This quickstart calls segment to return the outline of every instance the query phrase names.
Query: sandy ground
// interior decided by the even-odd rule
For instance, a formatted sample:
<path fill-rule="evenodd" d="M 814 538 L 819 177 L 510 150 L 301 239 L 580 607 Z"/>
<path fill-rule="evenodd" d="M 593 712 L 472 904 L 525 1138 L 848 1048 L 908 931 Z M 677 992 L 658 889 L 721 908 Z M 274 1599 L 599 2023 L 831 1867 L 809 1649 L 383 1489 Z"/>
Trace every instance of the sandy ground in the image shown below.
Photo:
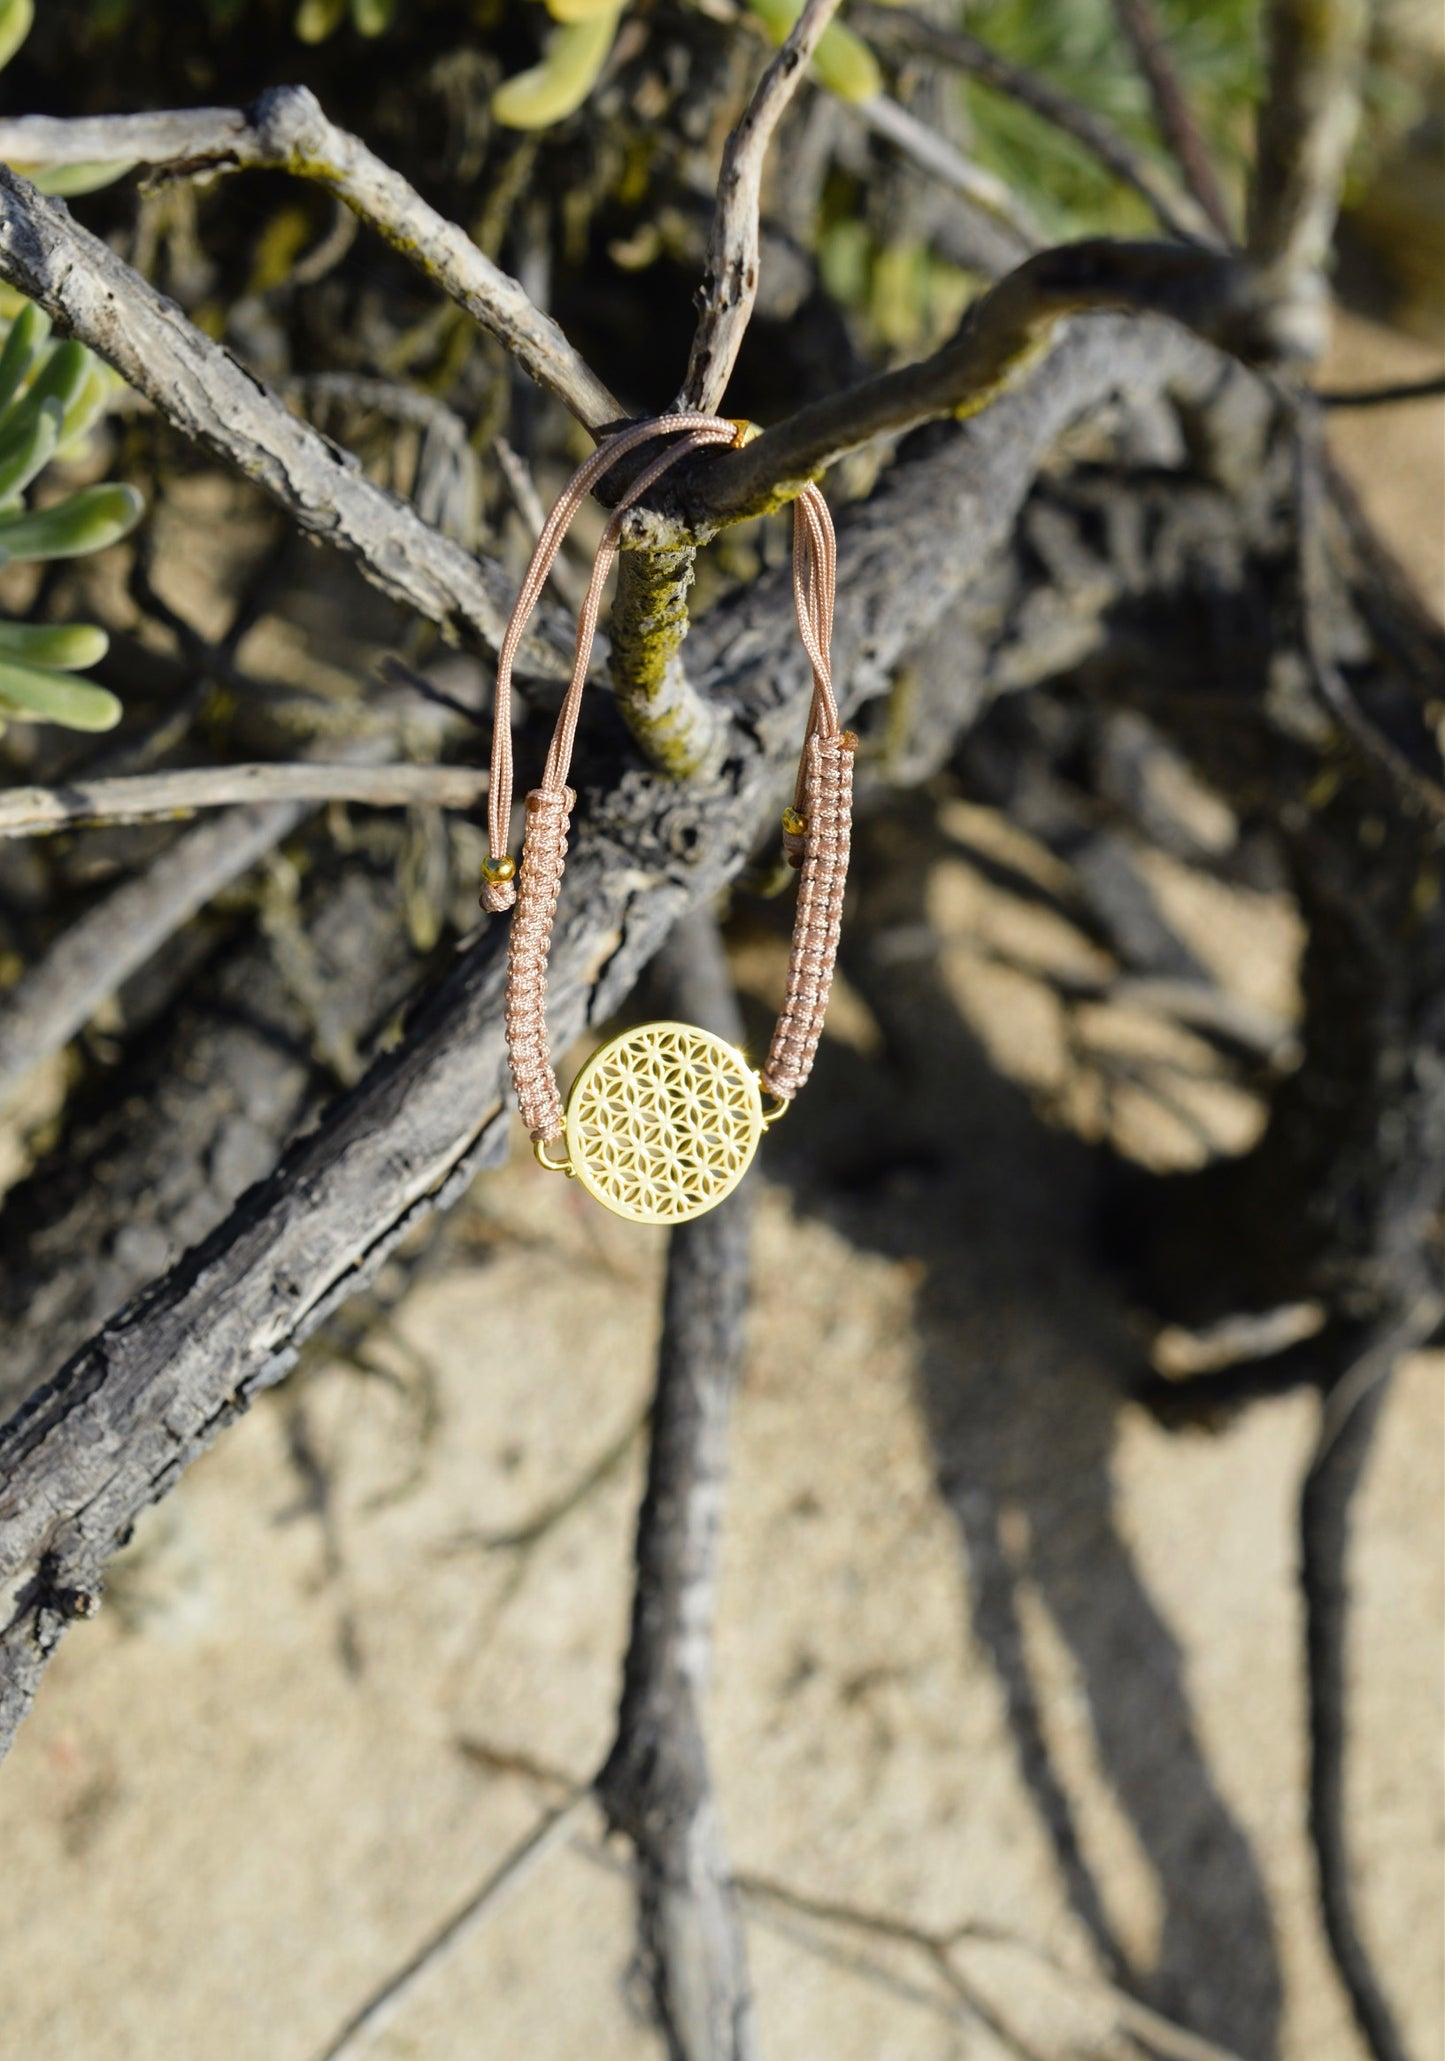
<path fill-rule="evenodd" d="M 743 1877 L 763 2052 L 773 2061 L 967 2061 L 1137 2054 L 1111 1981 L 1245 2061 L 1354 2061 L 1362 2052 L 1322 1942 L 1303 1812 L 1304 1743 L 1295 1505 L 1317 1418 L 1305 1393 L 1258 1405 L 1211 1432 L 1168 1433 L 1121 1393 L 1137 1350 L 1127 1312 L 1090 1258 L 1104 1201 L 1081 1136 L 1104 1136 L 1154 1166 L 1187 1165 L 1205 1133 L 1242 1150 L 1259 1112 L 1188 1034 L 1114 1010 L 1065 1022 L 1038 971 L 1088 953 L 1078 933 L 990 886 L 971 852 L 1046 864 L 989 812 L 954 808 L 924 902 L 938 954 L 902 1049 L 847 986 L 812 1089 L 771 1150 L 757 1194 L 755 1322 L 736 1431 L 710 1733 L 726 1835 Z M 138 1532 L 99 1621 L 70 1635 L 0 1780 L 2 2061 L 307 2061 L 608 1747 L 623 1644 L 662 1251 L 517 1157 L 465 1202 L 446 1270 L 423 1280 L 353 1362 L 322 1358 L 233 1429 Z M 1441 1359 L 1416 1359 L 1397 1378 L 1358 1506 L 1353 1563 L 1351 1822 L 1363 1918 L 1416 2061 L 1445 2056 L 1440 1861 L 1445 1829 Z M 443 1961 L 366 2051 L 378 2061 L 644 2061 L 660 2051 L 638 2006 L 625 1856 L 589 1820 Z M 1158 869 L 1159 897 L 1243 999 L 1288 1015 L 1297 940 L 1287 910 Z M 1387 502 L 1391 531 L 1424 576 L 1440 561 L 1439 410 L 1414 418 L 1421 499 Z M 736 962 L 758 1025 L 779 969 L 775 937 L 741 937 Z M 958 1934 L 952 1984 L 896 1927 Z M 1367 489 L 1376 452 L 1407 432 L 1376 416 L 1357 444 Z M 1332 376 L 1394 376 L 1391 364 L 1341 348 Z"/>

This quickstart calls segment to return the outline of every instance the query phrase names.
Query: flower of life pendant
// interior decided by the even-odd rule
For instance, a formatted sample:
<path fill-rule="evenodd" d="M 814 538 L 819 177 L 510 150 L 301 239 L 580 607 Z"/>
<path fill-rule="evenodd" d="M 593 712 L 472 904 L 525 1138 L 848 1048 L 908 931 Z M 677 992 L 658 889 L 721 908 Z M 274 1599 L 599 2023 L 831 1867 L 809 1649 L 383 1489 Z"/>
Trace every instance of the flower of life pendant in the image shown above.
<path fill-rule="evenodd" d="M 752 1162 L 765 1122 L 759 1077 L 738 1050 L 714 1033 L 679 1022 L 653 1022 L 624 1032 L 599 1049 L 581 1068 L 568 1097 L 565 1121 L 568 1168 L 596 1200 L 615 1213 L 634 1222 L 671 1225 L 689 1221 L 710 1210 L 735 1188 Z"/>

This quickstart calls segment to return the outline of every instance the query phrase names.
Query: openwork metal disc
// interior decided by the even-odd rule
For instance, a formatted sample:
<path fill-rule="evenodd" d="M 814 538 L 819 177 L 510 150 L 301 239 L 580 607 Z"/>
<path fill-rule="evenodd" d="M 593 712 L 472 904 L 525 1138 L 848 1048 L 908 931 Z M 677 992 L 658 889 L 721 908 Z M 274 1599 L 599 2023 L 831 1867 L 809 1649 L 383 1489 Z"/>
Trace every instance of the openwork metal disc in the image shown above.
<path fill-rule="evenodd" d="M 593 1196 L 616 1214 L 641 1223 L 676 1224 L 702 1215 L 733 1190 L 751 1163 L 764 1125 L 758 1077 L 739 1052 L 717 1035 L 683 1023 L 655 1022 L 624 1032 L 599 1050 L 581 1069 L 567 1098 L 566 1138 L 571 1170 Z"/>

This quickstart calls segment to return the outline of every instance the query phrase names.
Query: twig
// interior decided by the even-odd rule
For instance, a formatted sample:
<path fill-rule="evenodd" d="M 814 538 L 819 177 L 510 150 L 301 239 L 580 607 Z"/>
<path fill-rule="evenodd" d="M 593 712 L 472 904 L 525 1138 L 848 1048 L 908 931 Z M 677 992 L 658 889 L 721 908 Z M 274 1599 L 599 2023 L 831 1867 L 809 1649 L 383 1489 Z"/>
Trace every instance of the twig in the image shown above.
<path fill-rule="evenodd" d="M 1361 709 L 1333 655 L 1330 636 L 1331 578 L 1324 515 L 1327 489 L 1321 417 L 1308 399 L 1301 398 L 1295 410 L 1297 547 L 1303 648 L 1318 694 L 1331 715 L 1369 763 L 1381 773 L 1404 802 L 1445 825 L 1445 786 L 1421 770 Z"/>
<path fill-rule="evenodd" d="M 1317 357 L 1327 339 L 1327 291 L 1323 275 L 1332 240 L 1348 153 L 1358 121 L 1367 11 L 1364 0 L 1272 0 L 1267 12 L 1269 35 L 1268 79 L 1259 114 L 1255 170 L 1250 195 L 1247 247 L 1250 257 L 1276 296 L 1278 333 L 1303 356 Z"/>
<path fill-rule="evenodd" d="M 0 1105 L 38 1062 L 65 1046 L 110 996 L 201 908 L 284 839 L 308 813 L 306 802 L 290 801 L 230 812 L 189 832 L 167 849 L 143 874 L 113 890 L 58 938 L 41 961 L 0 999 Z"/>
<path fill-rule="evenodd" d="M 1445 373 L 1438 373 L 1416 381 L 1371 387 L 1344 389 L 1316 389 L 1315 398 L 1326 409 L 1367 409 L 1384 406 L 1400 405 L 1445 397 Z"/>
<path fill-rule="evenodd" d="M 1350 1505 L 1365 1466 L 1390 1377 L 1399 1359 L 1428 1337 L 1440 1315 L 1438 1299 L 1378 1335 L 1322 1406 L 1320 1436 L 1304 1483 L 1300 1502 L 1301 1580 L 1305 1601 L 1310 1746 L 1309 1827 L 1316 1858 L 1321 1909 L 1330 1949 L 1374 2061 L 1408 2061 L 1407 2052 L 1357 1924 L 1346 1823 L 1348 1545 Z"/>
<path fill-rule="evenodd" d="M 229 805 L 279 801 L 307 803 L 352 802 L 374 807 L 404 807 L 425 804 L 447 808 L 468 808 L 486 791 L 487 772 L 469 767 L 403 763 L 373 767 L 317 763 L 273 764 L 262 762 L 69 783 L 55 788 L 19 787 L 0 789 L 0 838 L 47 835 L 73 826 L 102 822 L 131 823 Z"/>
<path fill-rule="evenodd" d="M 1230 254 L 1172 244 L 1090 239 L 1035 254 L 971 305 L 954 337 L 931 357 L 809 404 L 739 450 L 725 450 L 679 468 L 678 485 L 662 495 L 662 516 L 638 517 L 634 532 L 637 542 L 676 543 L 679 532 L 704 540 L 725 525 L 775 509 L 844 454 L 882 434 L 896 433 L 938 416 L 968 417 L 983 411 L 1037 366 L 1067 316 L 1116 310 L 1165 315 L 1225 349 L 1245 351 L 1253 339 L 1254 293 L 1248 269 Z"/>
<path fill-rule="evenodd" d="M 859 1931 L 912 1948 L 927 1958 L 947 1982 L 956 1987 L 959 1980 L 953 1957 L 969 1944 L 995 1946 L 1021 1952 L 1074 1987 L 1107 1999 L 1123 2028 L 1138 2035 L 1172 2061 L 1240 2061 L 1235 2053 L 1173 2022 L 1138 2001 L 1117 1984 L 1094 1972 L 1072 1968 L 1023 1935 L 978 1921 L 965 1921 L 948 1929 L 928 1928 L 887 1914 L 836 1901 L 816 1898 L 762 1877 L 743 1874 L 738 1877 L 738 1887 L 749 1904 L 789 1909 L 820 1923 Z M 980 2002 L 971 1984 L 962 1993 L 977 2016 Z"/>
<path fill-rule="evenodd" d="M 699 299 L 700 312 L 686 376 L 675 406 L 714 414 L 721 406 L 755 302 L 758 282 L 760 197 L 763 164 L 776 124 L 799 86 L 811 56 L 838 5 L 838 0 L 809 0 L 757 86 L 749 104 L 725 146 L 718 184 L 716 208 Z"/>
<path fill-rule="evenodd" d="M 619 419 L 624 411 L 551 319 L 534 307 L 517 281 L 495 266 L 460 227 L 447 221 L 357 139 L 330 122 L 309 89 L 294 86 L 271 89 L 248 110 L 203 109 L 180 113 L 134 114 L 66 120 L 34 115 L 0 122 L 0 159 L 40 167 L 95 161 L 163 165 L 170 175 L 258 168 L 282 170 L 322 184 L 500 341 L 534 380 L 556 395 L 576 418 L 594 430 Z"/>
<path fill-rule="evenodd" d="M 1152 0 L 1113 0 L 1114 14 L 1131 47 L 1151 97 L 1160 133 L 1173 154 L 1192 196 L 1223 241 L 1228 244 L 1234 237 L 1229 211 L 1214 165 L 1172 60 Z"/>
<path fill-rule="evenodd" d="M 631 1837 L 638 1857 L 640 1933 L 657 2016 L 673 2061 L 752 2061 L 756 2049 L 742 1929 L 712 1793 L 701 1711 L 708 1676 L 729 1417 L 741 1371 L 749 1285 L 750 1197 L 739 1192 L 708 1215 L 670 1234 L 647 1485 L 638 1525 L 634 1608 L 616 1739 L 596 1786 L 610 1825 Z M 656 965 L 671 1010 L 737 1043 L 743 1026 L 715 919 L 705 908 L 683 920 Z"/>
<path fill-rule="evenodd" d="M 316 2061 L 343 2061 L 360 2052 L 363 2040 L 389 2024 L 413 1989 L 486 1921 L 571 1834 L 592 1794 L 589 1784 L 551 1811 L 513 1848 L 480 1887 L 412 1957 L 349 2019 L 318 2057 Z"/>
<path fill-rule="evenodd" d="M 381 591 L 444 629 L 496 648 L 510 607 L 510 585 L 499 566 L 480 560 L 421 521 L 410 505 L 367 481 L 352 460 L 299 420 L 226 352 L 187 322 L 174 305 L 71 218 L 67 210 L 0 166 L 0 276 L 39 303 L 71 333 L 103 356 L 177 428 L 229 462 L 276 500 L 300 527 L 346 551 Z M 544 676 L 560 676 L 566 665 L 558 651 L 539 636 L 530 638 L 526 666 Z"/>
<path fill-rule="evenodd" d="M 0 1431 L 0 1747 L 8 1744 L 81 1597 L 94 1598 L 120 1535 L 255 1394 L 282 1377 L 310 1332 L 369 1279 L 407 1231 L 461 1190 L 480 1162 L 505 1149 L 502 939 L 488 931 L 414 1017 L 402 1045 L 382 1057 L 208 1239 L 109 1324 Z M 557 1047 L 615 1008 L 682 912 L 704 901 L 745 865 L 759 824 L 791 776 L 812 678 L 791 626 L 791 593 L 783 574 L 768 576 L 708 614 L 695 632 L 703 687 L 739 710 L 727 758 L 712 777 L 681 788 L 654 776 L 632 774 L 624 807 L 584 809 L 554 934 L 549 1020 Z M 1201 399 L 1216 378 L 1218 361 L 1185 338 L 1104 322 L 1060 348 L 1036 384 L 928 453 L 896 465 L 873 497 L 839 523 L 843 568 L 834 645 L 845 713 L 887 688 L 892 666 L 936 622 L 1010 532 L 1023 497 L 1062 429 L 1122 386 L 1138 397 L 1174 387 Z"/>
<path fill-rule="evenodd" d="M 1210 220 L 1189 196 L 1175 192 L 1152 164 L 1091 108 L 1057 88 L 1048 80 L 1000 55 L 975 36 L 939 25 L 905 7 L 881 6 L 874 0 L 855 1 L 849 13 L 850 23 L 879 47 L 925 56 L 963 72 L 988 89 L 1013 100 L 1073 139 L 1149 204 L 1163 228 L 1183 241 L 1214 240 Z"/>
<path fill-rule="evenodd" d="M 908 107 L 884 92 L 858 105 L 854 112 L 869 129 L 886 140 L 925 173 L 959 195 L 1007 232 L 1016 261 L 1039 247 L 1043 240 L 1036 223 L 1003 182 L 965 156 L 952 142 L 919 119 Z"/>

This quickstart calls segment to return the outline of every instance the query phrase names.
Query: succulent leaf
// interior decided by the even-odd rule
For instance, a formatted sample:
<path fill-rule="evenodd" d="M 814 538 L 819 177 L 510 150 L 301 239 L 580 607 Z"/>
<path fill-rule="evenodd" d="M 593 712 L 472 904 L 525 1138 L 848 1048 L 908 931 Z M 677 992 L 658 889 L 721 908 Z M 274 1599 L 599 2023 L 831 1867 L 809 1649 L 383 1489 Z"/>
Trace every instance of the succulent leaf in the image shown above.
<path fill-rule="evenodd" d="M 26 562 L 83 556 L 106 548 L 130 532 L 144 510 L 139 492 L 127 485 L 109 483 L 85 488 L 44 510 L 29 513 L 0 524 L 0 548 L 8 562 Z"/>
<path fill-rule="evenodd" d="M 13 412 L 0 431 L 0 502 L 21 495 L 50 459 L 58 446 L 63 416 L 61 403 L 53 397 L 33 404 L 29 400 Z"/>
<path fill-rule="evenodd" d="M 27 302 L 13 321 L 0 358 L 0 416 L 8 408 L 18 392 L 50 330 L 50 318 L 35 304 Z"/>
<path fill-rule="evenodd" d="M 135 160 L 119 161 L 90 161 L 37 169 L 33 174 L 25 172 L 24 166 L 18 164 L 12 167 L 30 177 L 39 191 L 50 196 L 66 198 L 89 194 L 113 183 L 134 169 Z"/>
<path fill-rule="evenodd" d="M 820 83 L 845 100 L 858 104 L 874 97 L 882 88 L 882 74 L 871 48 L 851 30 L 835 20 L 824 32 L 815 50 L 811 66 Z M 781 46 L 802 12 L 802 0 L 746 0 L 750 10 L 761 23 L 771 41 Z"/>
<path fill-rule="evenodd" d="M 493 118 L 506 126 L 524 129 L 545 128 L 567 117 L 583 103 L 599 75 L 615 39 L 620 9 L 615 8 L 568 24 L 553 32 L 541 63 L 504 82 L 492 98 Z"/>
<path fill-rule="evenodd" d="M 65 672 L 87 669 L 101 660 L 109 648 L 109 637 L 101 627 L 85 624 L 37 625 L 0 621 L 0 660 L 11 660 L 30 666 Z"/>
<path fill-rule="evenodd" d="M 25 40 L 33 23 L 34 15 L 34 0 L 0 0 L 0 68 L 7 64 Z"/>
<path fill-rule="evenodd" d="M 74 730 L 101 731 L 114 727 L 122 714 L 121 702 L 108 690 L 70 676 L 0 656 L 0 715 L 35 721 L 53 722 Z"/>

